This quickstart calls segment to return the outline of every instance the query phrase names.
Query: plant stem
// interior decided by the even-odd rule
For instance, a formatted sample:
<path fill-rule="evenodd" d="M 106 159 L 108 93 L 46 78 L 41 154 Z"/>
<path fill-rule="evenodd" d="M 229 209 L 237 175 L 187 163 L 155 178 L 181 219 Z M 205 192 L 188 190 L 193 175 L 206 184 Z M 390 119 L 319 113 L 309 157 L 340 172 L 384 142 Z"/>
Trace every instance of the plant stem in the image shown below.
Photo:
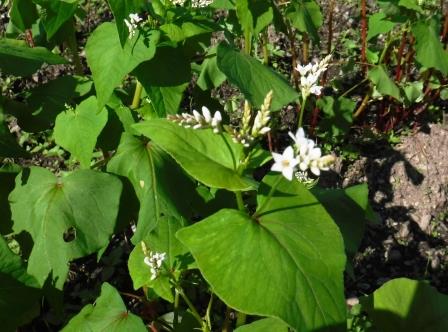
<path fill-rule="evenodd" d="M 193 316 L 200 324 L 202 328 L 203 332 L 210 332 L 210 330 L 192 303 L 186 295 L 181 287 L 177 284 L 175 284 L 175 288 L 179 294 L 183 299 L 189 308 Z"/>
<path fill-rule="evenodd" d="M 174 311 L 173 326 L 175 327 L 177 326 L 179 322 L 178 323 L 179 309 L 179 293 L 176 288 L 175 290 L 174 307 Z"/>
<path fill-rule="evenodd" d="M 131 107 L 131 109 L 135 109 L 139 107 L 140 105 L 140 101 L 143 88 L 142 84 L 137 80 L 135 90 L 133 99 Z"/>
<path fill-rule="evenodd" d="M 368 78 L 366 78 L 364 79 L 344 92 L 340 97 L 343 97 L 347 95 L 357 88 L 363 84 L 368 81 Z"/>
<path fill-rule="evenodd" d="M 276 190 L 282 179 L 282 176 L 279 176 L 278 178 L 271 188 L 266 198 L 262 203 L 261 206 L 258 207 L 256 211 L 253 215 L 252 217 L 255 218 L 260 215 L 260 211 L 261 213 L 266 206 L 267 206 Z"/>
<path fill-rule="evenodd" d="M 211 319 L 210 320 L 210 315 L 212 308 L 214 297 L 213 291 L 210 296 L 210 298 L 206 311 L 205 320 L 209 329 L 212 330 Z"/>
<path fill-rule="evenodd" d="M 304 113 L 305 113 L 307 98 L 309 97 L 303 97 L 303 99 L 300 112 L 298 124 L 298 128 L 302 127 Z"/>
<path fill-rule="evenodd" d="M 68 35 L 67 44 L 70 51 L 72 55 L 72 59 L 74 66 L 76 75 L 83 75 L 84 73 L 83 67 L 78 53 L 78 46 L 76 38 L 75 20 L 73 18 L 73 23 L 70 27 L 69 29 L 70 31 Z"/>
<path fill-rule="evenodd" d="M 304 63 L 308 63 L 309 61 L 309 37 L 307 33 L 303 33 L 303 37 L 302 42 L 303 43 L 302 48 L 302 62 Z"/>
<path fill-rule="evenodd" d="M 263 47 L 262 45 L 263 55 L 263 63 L 266 65 L 270 64 L 269 63 L 269 59 L 268 38 L 268 34 L 267 27 L 266 29 L 262 34 L 262 41 Z"/>
<path fill-rule="evenodd" d="M 250 55 L 251 52 L 252 42 L 251 38 L 252 40 L 251 32 L 249 31 L 245 31 L 244 35 L 244 39 L 245 45 L 244 50 L 247 55 Z"/>
<path fill-rule="evenodd" d="M 236 191 L 235 193 L 237 205 L 239 210 L 241 211 L 245 211 L 245 207 L 241 191 Z"/>
<path fill-rule="evenodd" d="M 367 63 L 366 48 L 367 50 L 367 0 L 361 0 L 361 44 L 362 42 L 361 49 L 361 62 L 363 63 Z M 363 67 L 365 73 L 367 73 L 367 66 Z"/>

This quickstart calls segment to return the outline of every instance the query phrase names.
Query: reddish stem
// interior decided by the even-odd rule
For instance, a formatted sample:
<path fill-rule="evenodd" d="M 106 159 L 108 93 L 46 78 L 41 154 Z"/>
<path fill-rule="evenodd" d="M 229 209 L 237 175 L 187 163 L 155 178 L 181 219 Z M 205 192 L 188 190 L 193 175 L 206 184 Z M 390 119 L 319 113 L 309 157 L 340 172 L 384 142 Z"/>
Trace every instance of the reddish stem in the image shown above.
<path fill-rule="evenodd" d="M 362 45 L 361 50 L 361 62 L 366 64 L 367 62 L 366 50 L 367 48 L 367 5 L 366 0 L 361 0 L 361 41 Z M 365 64 L 363 68 L 365 73 L 367 73 L 368 68 Z"/>
<path fill-rule="evenodd" d="M 396 76 L 395 78 L 398 83 L 401 79 L 402 73 L 402 61 L 404 49 L 406 45 L 407 37 L 407 31 L 404 31 L 403 35 L 402 36 L 401 43 L 398 52 L 397 57 L 397 61 Z"/>

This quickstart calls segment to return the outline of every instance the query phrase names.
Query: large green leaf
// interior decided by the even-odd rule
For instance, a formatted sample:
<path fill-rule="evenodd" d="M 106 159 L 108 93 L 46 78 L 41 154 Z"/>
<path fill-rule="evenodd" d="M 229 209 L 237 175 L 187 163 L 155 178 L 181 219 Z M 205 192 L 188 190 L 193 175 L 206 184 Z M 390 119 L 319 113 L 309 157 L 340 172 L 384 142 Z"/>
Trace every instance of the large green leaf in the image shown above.
<path fill-rule="evenodd" d="M 280 318 L 298 331 L 310 331 L 326 329 L 333 331 L 345 330 L 345 302 L 343 288 L 343 272 L 345 265 L 344 247 L 341 235 L 336 225 L 323 207 L 305 187 L 297 182 L 290 182 L 278 176 L 268 175 L 260 187 L 258 202 L 264 206 L 255 218 L 240 211 L 225 209 L 198 223 L 178 231 L 177 236 L 191 251 L 201 272 L 214 291 L 227 305 L 246 313 Z M 276 181 L 280 181 L 276 192 L 270 201 L 265 204 L 267 194 Z"/>
<path fill-rule="evenodd" d="M 90 304 L 84 307 L 79 314 L 72 318 L 62 332 L 97 332 L 101 331 L 118 332 L 126 331 L 139 332 L 148 332 L 141 318 L 129 312 L 126 307 L 118 291 L 108 283 L 103 283 L 101 291 L 101 295 L 96 301 L 94 306 Z"/>
<path fill-rule="evenodd" d="M 114 24 L 108 22 L 100 25 L 90 36 L 86 45 L 86 53 L 87 61 L 91 70 L 97 93 L 98 101 L 98 109 L 101 109 L 107 102 L 111 96 L 115 87 L 119 85 L 125 76 L 129 73 L 141 63 L 152 58 L 155 54 L 156 50 L 156 46 L 159 40 L 160 33 L 154 30 L 149 32 L 145 35 L 141 34 L 137 34 L 133 39 L 127 41 L 122 48 L 117 30 Z"/>
<path fill-rule="evenodd" d="M 32 1 L 28 0 L 13 0 L 9 15 L 12 23 L 21 31 L 23 32 L 27 29 L 30 29 L 35 21 L 39 18 L 36 6 Z"/>
<path fill-rule="evenodd" d="M 226 78 L 225 74 L 220 71 L 217 64 L 217 60 L 216 47 L 209 50 L 205 59 L 201 66 L 201 71 L 197 81 L 197 85 L 203 90 L 207 90 L 215 88 L 219 86 L 224 82 Z"/>
<path fill-rule="evenodd" d="M 32 0 L 41 6 L 45 11 L 45 15 L 43 15 L 42 22 L 46 32 L 47 32 L 47 38 L 50 39 L 55 35 L 65 22 L 72 18 L 78 6 L 78 0 Z"/>
<path fill-rule="evenodd" d="M 0 234 L 4 234 L 4 235 L 12 233 L 12 225 L 10 208 L 8 198 L 10 192 L 14 189 L 15 179 L 16 176 L 21 170 L 19 166 L 11 165 L 6 165 L 1 167 L 0 168 L 0 211 L 2 211 L 0 215 Z"/>
<path fill-rule="evenodd" d="M 383 65 L 379 65 L 371 68 L 368 73 L 368 77 L 372 82 L 380 94 L 385 95 L 391 96 L 400 102 L 402 100 L 399 88 L 395 83 L 390 77 Z"/>
<path fill-rule="evenodd" d="M 362 184 L 344 189 L 323 189 L 315 187 L 311 191 L 334 219 L 338 226 L 342 234 L 344 241 L 346 253 L 349 258 L 353 258 L 357 252 L 363 236 L 364 235 L 365 223 L 369 209 L 368 194 L 368 188 L 366 184 Z"/>
<path fill-rule="evenodd" d="M 273 318 L 265 318 L 256 321 L 250 324 L 244 325 L 236 329 L 235 332 L 264 332 L 268 331 L 283 332 L 288 332 L 288 326 L 280 320 Z"/>
<path fill-rule="evenodd" d="M 272 22 L 273 18 L 273 10 L 271 1 L 249 0 L 241 0 L 236 2 L 236 12 L 240 23 L 244 31 L 253 35 L 256 36 L 267 26 Z"/>
<path fill-rule="evenodd" d="M 108 0 L 108 2 L 114 15 L 115 19 L 119 37 L 122 46 L 124 46 L 129 35 L 128 29 L 124 21 L 125 19 L 129 20 L 129 14 L 139 13 L 142 8 L 146 2 L 145 0 Z"/>
<path fill-rule="evenodd" d="M 348 98 L 343 97 L 335 98 L 331 96 L 324 96 L 317 101 L 317 106 L 323 110 L 324 116 L 319 125 L 321 130 L 325 132 L 331 132 L 333 136 L 337 136 L 346 134 L 350 130 L 353 119 L 353 112 L 356 106 L 356 102 Z"/>
<path fill-rule="evenodd" d="M 42 286 L 51 272 L 57 288 L 61 289 L 65 281 L 68 270 L 68 264 L 70 260 L 90 254 L 102 248 L 109 242 L 109 238 L 113 232 L 117 216 L 122 184 L 115 176 L 88 170 L 76 171 L 64 177 L 57 177 L 44 168 L 32 167 L 29 172 L 24 171 L 16 177 L 16 187 L 9 197 L 14 224 L 13 228 L 15 232 L 27 231 L 33 239 L 34 245 L 28 263 L 28 273 L 35 277 Z"/>
<path fill-rule="evenodd" d="M 434 68 L 446 75 L 448 74 L 448 53 L 444 48 L 442 43 L 440 42 L 439 35 L 440 28 L 438 23 L 434 18 L 429 21 L 419 21 L 412 26 L 412 31 L 415 37 L 416 41 L 415 47 L 416 51 L 416 60 L 423 66 L 427 68 Z"/>
<path fill-rule="evenodd" d="M 299 99 L 299 95 L 288 83 L 285 79 L 257 60 L 223 44 L 219 44 L 217 54 L 218 58 L 217 61 L 219 69 L 225 74 L 230 82 L 238 87 L 244 95 L 246 99 L 250 101 L 254 106 L 258 107 L 263 104 L 264 99 L 269 91 L 273 90 L 272 110 L 277 110 L 289 103 Z"/>
<path fill-rule="evenodd" d="M 83 102 L 74 109 L 67 110 L 57 116 L 54 131 L 55 142 L 71 153 L 71 155 L 79 161 L 82 168 L 89 168 L 91 160 L 98 136 L 106 124 L 108 117 L 107 111 L 97 112 L 97 99 L 93 96 Z"/>
<path fill-rule="evenodd" d="M 183 94 L 189 83 L 185 83 L 180 85 L 171 87 L 145 86 L 145 90 L 147 93 L 150 100 L 150 103 L 158 117 L 165 117 L 170 114 L 177 114 L 179 110 L 179 107 L 183 97 Z"/>
<path fill-rule="evenodd" d="M 132 184 L 140 202 L 140 209 L 136 232 L 131 240 L 136 244 L 143 240 L 157 225 L 162 214 L 180 218 L 184 215 L 189 215 L 189 207 L 188 202 L 191 197 L 185 197 L 185 194 L 190 193 L 194 190 L 193 184 L 175 162 L 168 155 L 155 145 L 144 141 L 127 133 L 123 133 L 116 155 L 111 160 L 108 165 L 108 171 L 128 178 Z"/>
<path fill-rule="evenodd" d="M 379 12 L 369 16 L 368 27 L 368 31 L 367 40 L 369 40 L 381 34 L 385 34 L 392 30 L 395 26 L 397 22 L 394 22 L 388 18 L 386 16 L 384 12 Z"/>
<path fill-rule="evenodd" d="M 41 292 L 35 279 L 26 273 L 26 266 L 20 257 L 11 252 L 6 242 L 0 234 L 0 319 L 2 323 L 2 331 L 9 332 L 15 331 L 18 326 L 28 322 L 39 313 L 39 307 L 38 298 L 41 296 Z"/>
<path fill-rule="evenodd" d="M 171 288 L 170 279 L 171 276 L 179 277 L 181 271 L 185 270 L 190 267 L 194 261 L 185 246 L 179 242 L 175 235 L 178 230 L 186 226 L 186 223 L 172 217 L 163 217 L 159 223 L 157 228 L 144 239 L 145 246 L 148 252 L 166 253 L 166 258 L 163 265 L 170 270 L 171 275 L 162 272 L 156 279 L 151 280 L 151 275 L 149 267 L 144 262 L 145 254 L 141 243 L 138 243 L 131 253 L 128 263 L 129 271 L 131 277 L 133 281 L 134 289 L 136 290 L 142 287 L 152 288 L 156 294 L 170 302 L 174 302 L 174 296 Z"/>
<path fill-rule="evenodd" d="M 49 50 L 43 47 L 38 47 L 30 48 L 24 41 L 2 38 L 0 38 L 0 70 L 4 73 L 19 76 L 25 76 L 30 75 L 37 71 L 44 63 L 51 64 L 64 64 L 68 62 L 62 57 L 49 51 Z"/>
<path fill-rule="evenodd" d="M 313 0 L 301 0 L 299 1 L 292 2 L 292 5 L 288 8 L 286 16 L 289 18 L 293 26 L 303 33 L 308 33 L 313 40 L 317 43 L 319 42 L 319 38 L 318 29 L 323 23 L 323 19 L 321 11 L 319 5 Z"/>
<path fill-rule="evenodd" d="M 211 187 L 228 189 L 232 191 L 245 190 L 249 190 L 253 188 L 253 183 L 250 179 L 243 177 L 238 173 L 237 169 L 239 161 L 242 157 L 243 150 L 241 145 L 234 143 L 228 135 L 224 133 L 217 135 L 213 133 L 211 129 L 201 130 L 194 130 L 182 127 L 175 123 L 165 119 L 153 119 L 134 125 L 134 128 L 142 134 L 150 138 L 159 146 L 173 157 L 184 169 L 188 173 L 196 179 Z"/>
<path fill-rule="evenodd" d="M 383 332 L 406 332 L 410 331 L 427 332 L 444 332 L 448 330 L 448 296 L 440 293 L 425 282 L 402 278 L 398 278 L 388 282 L 369 296 L 361 299 L 364 308 L 368 313 L 369 318 L 372 319 L 374 326 Z"/>

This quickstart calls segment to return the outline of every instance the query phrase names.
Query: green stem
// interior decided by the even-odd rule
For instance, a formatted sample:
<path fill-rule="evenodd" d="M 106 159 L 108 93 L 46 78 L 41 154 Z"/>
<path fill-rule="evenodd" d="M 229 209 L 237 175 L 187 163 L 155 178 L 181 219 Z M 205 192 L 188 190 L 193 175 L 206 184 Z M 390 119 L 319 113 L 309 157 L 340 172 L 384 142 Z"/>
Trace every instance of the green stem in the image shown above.
<path fill-rule="evenodd" d="M 193 304 L 190 300 L 186 295 L 183 290 L 180 286 L 176 284 L 175 287 L 177 291 L 183 299 L 189 308 L 193 316 L 200 324 L 202 328 L 203 332 L 210 332 L 210 330 L 200 315 L 197 311 Z"/>
<path fill-rule="evenodd" d="M 237 205 L 239 210 L 241 211 L 245 211 L 245 207 L 241 191 L 236 191 L 235 193 Z"/>
<path fill-rule="evenodd" d="M 212 293 L 211 293 L 209 302 L 207 308 L 205 318 L 205 320 L 209 329 L 212 330 L 212 328 L 210 316 L 212 308 L 214 298 L 214 294 Z"/>
<path fill-rule="evenodd" d="M 76 35 L 75 22 L 73 19 L 73 23 L 69 29 L 70 29 L 70 31 L 68 35 L 67 44 L 70 51 L 72 55 L 72 60 L 74 65 L 75 71 L 76 74 L 82 76 L 84 73 L 83 67 L 78 53 L 78 46 L 76 38 Z"/>
<path fill-rule="evenodd" d="M 262 46 L 263 52 L 263 63 L 266 65 L 270 64 L 269 63 L 269 59 L 268 38 L 268 33 L 267 29 L 263 32 L 262 37 L 263 48 Z"/>
<path fill-rule="evenodd" d="M 302 126 L 303 120 L 303 116 L 305 112 L 307 99 L 309 97 L 305 96 L 307 97 L 303 97 L 303 101 L 301 107 L 300 116 L 299 114 L 298 128 L 301 128 Z"/>
<path fill-rule="evenodd" d="M 174 307 L 174 311 L 173 326 L 176 328 L 179 322 L 178 320 L 179 314 L 179 293 L 176 288 L 175 290 Z"/>
<path fill-rule="evenodd" d="M 262 203 L 260 207 L 258 207 L 257 211 L 254 213 L 253 218 L 255 218 L 260 215 L 260 214 L 264 209 L 270 201 L 278 186 L 283 178 L 284 177 L 280 176 L 278 178 L 271 188 L 266 198 Z"/>
<path fill-rule="evenodd" d="M 137 109 L 140 105 L 140 101 L 143 88 L 142 84 L 138 81 L 137 81 L 134 94 L 133 100 L 132 102 L 131 109 Z"/>
<path fill-rule="evenodd" d="M 249 31 L 245 31 L 244 35 L 245 41 L 244 39 L 245 45 L 245 46 L 244 50 L 247 55 L 250 55 L 251 52 L 252 42 L 251 38 L 252 40 L 251 32 Z"/>

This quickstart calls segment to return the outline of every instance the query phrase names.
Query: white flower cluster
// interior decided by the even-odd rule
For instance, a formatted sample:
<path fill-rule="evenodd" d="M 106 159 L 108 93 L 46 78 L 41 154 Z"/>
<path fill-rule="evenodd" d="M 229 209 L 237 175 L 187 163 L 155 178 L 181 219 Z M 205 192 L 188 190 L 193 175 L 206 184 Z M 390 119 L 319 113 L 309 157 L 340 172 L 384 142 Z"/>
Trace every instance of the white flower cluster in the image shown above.
<path fill-rule="evenodd" d="M 166 253 L 164 253 L 150 252 L 149 255 L 144 258 L 144 263 L 150 267 L 151 275 L 151 280 L 153 280 L 157 278 L 161 269 L 163 261 L 166 259 Z"/>
<path fill-rule="evenodd" d="M 283 154 L 272 153 L 275 162 L 271 169 L 272 171 L 281 172 L 285 178 L 291 181 L 294 173 L 297 167 L 303 172 L 310 170 L 314 175 L 319 176 L 322 169 L 323 171 L 329 170 L 329 166 L 333 164 L 335 159 L 334 156 L 330 155 L 322 156 L 321 149 L 315 146 L 315 144 L 313 140 L 306 138 L 303 128 L 299 128 L 295 135 L 289 131 L 289 135 L 294 141 L 294 146 L 289 146 L 284 150 Z M 302 177 L 304 180 L 302 172 L 298 178 Z"/>
<path fill-rule="evenodd" d="M 271 129 L 268 125 L 271 118 L 270 115 L 270 109 L 272 101 L 273 92 L 271 90 L 266 96 L 260 110 L 257 113 L 253 121 L 253 124 L 251 125 L 252 114 L 252 110 L 247 100 L 245 103 L 244 110 L 242 118 L 242 123 L 240 131 L 234 130 L 231 132 L 232 138 L 234 142 L 239 143 L 245 146 L 245 147 L 249 147 L 250 145 L 255 139 L 268 133 Z"/>
<path fill-rule="evenodd" d="M 210 110 L 204 106 L 202 108 L 202 114 L 195 110 L 193 110 L 193 115 L 188 113 L 183 113 L 179 115 L 172 115 L 168 116 L 169 120 L 176 122 L 180 125 L 186 128 L 201 129 L 209 128 L 213 128 L 213 133 L 220 133 L 222 129 L 221 128 L 222 116 L 220 112 L 216 111 L 212 118 Z"/>
<path fill-rule="evenodd" d="M 138 14 L 134 14 L 133 13 L 129 14 L 129 21 L 128 19 L 124 19 L 124 23 L 125 23 L 129 31 L 129 39 L 132 39 L 135 35 L 138 28 L 139 23 L 142 21 L 142 17 L 141 19 Z"/>
<path fill-rule="evenodd" d="M 331 59 L 331 54 L 327 56 L 321 61 L 313 63 L 308 63 L 307 65 L 303 66 L 299 64 L 297 66 L 295 69 L 299 72 L 301 76 L 300 80 L 302 94 L 303 98 L 307 98 L 311 94 L 320 95 L 323 87 L 318 84 L 318 80 L 321 74 L 325 72 L 328 68 L 330 59 Z"/>
<path fill-rule="evenodd" d="M 192 0 L 191 3 L 191 4 L 193 8 L 199 8 L 206 7 L 212 3 L 214 1 L 212 0 Z M 172 4 L 174 5 L 178 5 L 182 6 L 185 4 L 186 0 L 172 0 Z"/>

